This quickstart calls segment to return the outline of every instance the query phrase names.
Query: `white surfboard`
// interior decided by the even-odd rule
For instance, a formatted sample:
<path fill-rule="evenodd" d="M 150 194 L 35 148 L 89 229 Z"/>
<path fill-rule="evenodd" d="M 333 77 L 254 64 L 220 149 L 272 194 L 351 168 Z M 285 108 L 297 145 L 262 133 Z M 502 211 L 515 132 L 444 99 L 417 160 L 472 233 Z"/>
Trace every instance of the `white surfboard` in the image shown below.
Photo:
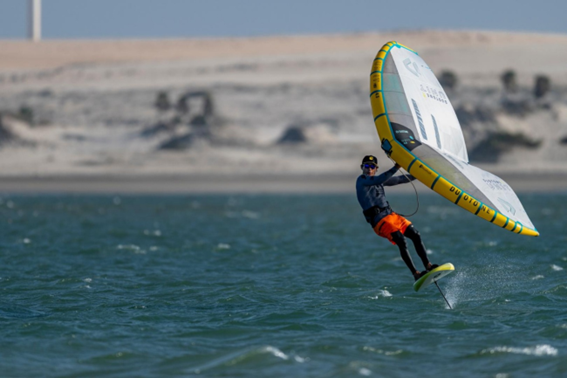
<path fill-rule="evenodd" d="M 416 292 L 423 288 L 424 288 L 446 276 L 454 271 L 455 269 L 452 263 L 446 263 L 434 269 L 426 274 L 415 282 L 413 286 Z"/>

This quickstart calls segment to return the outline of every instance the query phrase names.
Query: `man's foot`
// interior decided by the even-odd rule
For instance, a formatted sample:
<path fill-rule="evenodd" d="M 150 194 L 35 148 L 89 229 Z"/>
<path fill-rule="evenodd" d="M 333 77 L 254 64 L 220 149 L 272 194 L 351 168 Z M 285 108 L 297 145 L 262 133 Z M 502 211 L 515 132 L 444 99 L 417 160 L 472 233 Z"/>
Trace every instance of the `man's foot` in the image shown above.
<path fill-rule="evenodd" d="M 424 272 L 415 271 L 413 275 L 416 282 L 419 278 L 420 278 L 424 276 L 426 273 L 427 275 L 427 271 L 422 271 Z"/>
<path fill-rule="evenodd" d="M 430 271 L 439 267 L 439 265 L 430 263 L 429 262 L 427 268 L 426 266 L 427 271 Z"/>

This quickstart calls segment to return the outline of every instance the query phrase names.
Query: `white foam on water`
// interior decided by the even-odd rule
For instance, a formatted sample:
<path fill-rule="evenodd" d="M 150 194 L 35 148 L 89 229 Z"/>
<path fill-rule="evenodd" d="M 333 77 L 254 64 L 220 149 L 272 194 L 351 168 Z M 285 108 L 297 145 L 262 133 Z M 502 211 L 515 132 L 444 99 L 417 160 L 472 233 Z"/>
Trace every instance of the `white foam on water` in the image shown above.
<path fill-rule="evenodd" d="M 117 249 L 121 250 L 125 250 L 130 251 L 136 254 L 146 254 L 146 251 L 139 247 L 139 246 L 131 244 L 129 245 L 125 245 L 119 244 L 117 247 Z"/>
<path fill-rule="evenodd" d="M 381 297 L 387 298 L 393 296 L 389 291 L 384 289 L 385 290 L 379 290 L 377 294 L 374 296 L 368 297 L 371 299 L 378 299 Z"/>
<path fill-rule="evenodd" d="M 366 368 L 360 368 L 358 371 L 359 374 L 365 376 L 370 376 L 372 373 L 372 371 Z"/>
<path fill-rule="evenodd" d="M 294 358 L 295 361 L 299 363 L 303 363 L 307 362 L 307 360 L 309 359 L 305 358 L 295 355 Z"/>
<path fill-rule="evenodd" d="M 434 252 L 432 249 L 426 249 L 426 253 L 427 255 L 431 255 L 435 253 Z"/>
<path fill-rule="evenodd" d="M 521 354 L 535 356 L 557 356 L 559 350 L 549 345 L 546 344 L 542 345 L 537 345 L 533 347 L 520 348 L 516 347 L 500 346 L 488 349 L 482 350 L 480 354 L 489 354 L 504 353 Z"/>
<path fill-rule="evenodd" d="M 31 242 L 32 241 L 28 238 L 24 238 L 23 241 L 24 244 L 30 244 Z"/>
<path fill-rule="evenodd" d="M 89 283 L 92 282 L 92 278 L 86 278 L 82 281 Z"/>
<path fill-rule="evenodd" d="M 395 350 L 397 351 L 388 351 L 384 352 L 384 355 L 389 356 L 397 355 L 402 353 L 404 351 L 400 350 Z"/>
<path fill-rule="evenodd" d="M 158 237 L 162 235 L 162 232 L 159 230 L 147 230 L 147 229 L 143 231 L 144 235 L 158 236 Z"/>
<path fill-rule="evenodd" d="M 219 243 L 217 246 L 218 249 L 230 249 L 230 245 L 225 243 Z"/>
<path fill-rule="evenodd" d="M 537 275 L 531 278 L 532 280 L 536 280 L 544 278 L 544 276 L 542 275 Z"/>
<path fill-rule="evenodd" d="M 265 352 L 269 353 L 275 356 L 284 360 L 289 360 L 289 356 L 287 355 L 277 348 L 272 346 L 265 346 L 262 351 Z"/>
<path fill-rule="evenodd" d="M 257 219 L 260 217 L 259 213 L 247 210 L 245 210 L 241 213 L 243 217 L 251 219 Z"/>
<path fill-rule="evenodd" d="M 276 357 L 286 361 L 291 359 L 292 358 L 295 362 L 302 363 L 309 361 L 309 358 L 306 358 L 296 355 L 291 356 L 286 354 L 279 349 L 275 347 L 271 346 L 267 346 L 262 348 L 258 351 L 261 353 L 267 353 L 271 354 Z"/>
<path fill-rule="evenodd" d="M 364 346 L 363 349 L 365 351 L 374 352 L 372 353 L 382 354 L 387 356 L 391 356 L 401 354 L 403 351 L 399 349 L 394 351 L 388 351 L 368 346 Z"/>
<path fill-rule="evenodd" d="M 290 361 L 292 357 L 294 362 L 303 363 L 310 360 L 309 358 L 305 358 L 295 355 L 291 357 L 276 347 L 268 345 L 262 347 L 248 348 L 223 355 L 192 369 L 193 373 L 200 374 L 207 370 L 209 370 L 221 366 L 235 365 L 243 362 L 260 354 L 268 354 L 285 361 Z"/>
<path fill-rule="evenodd" d="M 553 264 L 552 264 L 551 267 L 554 271 L 560 271 L 565 270 L 561 267 L 557 265 Z"/>

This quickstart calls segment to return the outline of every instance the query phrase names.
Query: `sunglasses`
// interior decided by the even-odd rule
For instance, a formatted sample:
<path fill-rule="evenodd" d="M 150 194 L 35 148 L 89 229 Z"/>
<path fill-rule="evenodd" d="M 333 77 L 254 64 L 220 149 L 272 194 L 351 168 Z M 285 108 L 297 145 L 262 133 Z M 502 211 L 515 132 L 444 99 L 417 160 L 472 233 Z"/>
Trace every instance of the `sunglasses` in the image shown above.
<path fill-rule="evenodd" d="M 364 164 L 363 167 L 365 168 L 376 169 L 377 167 L 376 165 L 372 164 Z"/>

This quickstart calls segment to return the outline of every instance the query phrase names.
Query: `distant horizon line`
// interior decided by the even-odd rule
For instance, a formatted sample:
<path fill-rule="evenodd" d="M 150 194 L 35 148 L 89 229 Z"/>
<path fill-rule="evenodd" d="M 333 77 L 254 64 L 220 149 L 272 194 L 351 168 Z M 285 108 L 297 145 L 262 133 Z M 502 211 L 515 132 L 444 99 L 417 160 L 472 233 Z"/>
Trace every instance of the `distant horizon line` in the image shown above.
<path fill-rule="evenodd" d="M 195 40 L 210 40 L 233 39 L 255 39 L 279 37 L 299 37 L 322 36 L 343 36 L 373 34 L 394 34 L 409 33 L 436 32 L 444 33 L 448 32 L 467 33 L 485 33 L 525 35 L 567 36 L 567 33 L 542 31 L 509 30 L 491 29 L 466 29 L 422 28 L 400 28 L 398 29 L 370 30 L 362 31 L 334 32 L 304 33 L 286 33 L 238 35 L 214 36 L 180 36 L 146 37 L 58 37 L 53 38 L 43 35 L 39 43 L 53 41 L 106 41 L 111 40 L 116 41 L 125 40 L 186 40 L 190 39 Z M 11 37 L 5 38 L 0 36 L 0 41 L 31 42 L 29 38 L 23 36 L 18 38 Z"/>

